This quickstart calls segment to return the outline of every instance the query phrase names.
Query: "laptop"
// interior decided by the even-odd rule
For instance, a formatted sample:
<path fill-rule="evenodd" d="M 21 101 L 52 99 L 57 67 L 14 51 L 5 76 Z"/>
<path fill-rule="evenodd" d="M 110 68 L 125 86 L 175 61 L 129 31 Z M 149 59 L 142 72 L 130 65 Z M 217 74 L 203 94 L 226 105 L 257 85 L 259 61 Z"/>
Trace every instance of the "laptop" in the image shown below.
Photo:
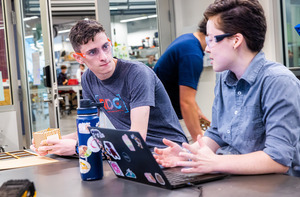
<path fill-rule="evenodd" d="M 150 150 L 141 136 L 138 132 L 124 130 L 95 127 L 89 127 L 89 130 L 92 135 L 104 154 L 108 163 L 117 177 L 150 185 L 169 189 L 173 189 L 221 179 L 229 175 L 226 174 L 219 173 L 213 174 L 187 174 L 180 171 L 182 167 L 170 168 L 164 168 L 157 163 Z"/>

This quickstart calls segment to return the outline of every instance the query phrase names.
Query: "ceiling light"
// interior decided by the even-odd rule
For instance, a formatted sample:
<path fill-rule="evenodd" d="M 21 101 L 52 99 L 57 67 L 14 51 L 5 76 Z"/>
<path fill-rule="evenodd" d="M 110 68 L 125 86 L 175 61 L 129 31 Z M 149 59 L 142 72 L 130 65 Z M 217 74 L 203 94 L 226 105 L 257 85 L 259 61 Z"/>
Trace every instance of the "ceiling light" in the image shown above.
<path fill-rule="evenodd" d="M 151 16 L 147 16 L 134 18 L 122 20 L 119 21 L 122 23 L 124 23 L 133 21 L 144 20 L 150 18 L 155 18 L 158 16 L 156 15 L 149 15 Z"/>
<path fill-rule="evenodd" d="M 58 31 L 59 35 L 61 33 L 65 33 L 70 32 L 70 29 L 66 29 L 68 30 L 64 30 Z"/>
<path fill-rule="evenodd" d="M 37 16 L 33 16 L 33 17 L 24 18 L 23 21 L 27 21 L 39 18 Z"/>

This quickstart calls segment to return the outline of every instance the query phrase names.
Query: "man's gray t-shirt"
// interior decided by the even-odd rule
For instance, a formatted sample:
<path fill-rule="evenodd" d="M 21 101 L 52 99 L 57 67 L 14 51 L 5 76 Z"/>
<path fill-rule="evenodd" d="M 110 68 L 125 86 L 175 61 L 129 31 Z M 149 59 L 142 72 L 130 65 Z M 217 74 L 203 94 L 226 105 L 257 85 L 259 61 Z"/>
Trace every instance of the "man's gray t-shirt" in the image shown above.
<path fill-rule="evenodd" d="M 82 83 L 83 97 L 90 99 L 95 102 L 104 102 L 104 112 L 116 129 L 122 129 L 129 130 L 131 125 L 130 116 L 130 110 L 137 107 L 146 106 L 150 106 L 150 112 L 146 142 L 149 148 L 157 147 L 161 148 L 165 146 L 162 141 L 163 137 L 179 144 L 187 141 L 180 125 L 176 114 L 171 104 L 171 102 L 161 82 L 153 71 L 142 63 L 118 59 L 115 71 L 109 79 L 103 80 L 98 79 L 92 71 L 88 69 L 82 76 Z"/>

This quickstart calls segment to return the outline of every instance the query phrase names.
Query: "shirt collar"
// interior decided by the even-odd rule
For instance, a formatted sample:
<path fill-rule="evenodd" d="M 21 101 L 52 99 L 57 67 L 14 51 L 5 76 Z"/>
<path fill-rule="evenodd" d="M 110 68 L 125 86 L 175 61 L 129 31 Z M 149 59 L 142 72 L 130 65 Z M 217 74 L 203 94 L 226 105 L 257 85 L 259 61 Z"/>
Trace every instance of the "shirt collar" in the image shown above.
<path fill-rule="evenodd" d="M 253 59 L 243 75 L 242 75 L 241 79 L 242 79 L 249 83 L 249 85 L 252 85 L 255 81 L 257 77 L 259 72 L 263 66 L 265 61 L 266 61 L 264 53 L 261 50 Z M 238 80 L 233 72 L 229 70 L 227 73 L 224 81 L 227 85 L 232 86 L 236 85 L 238 82 Z"/>

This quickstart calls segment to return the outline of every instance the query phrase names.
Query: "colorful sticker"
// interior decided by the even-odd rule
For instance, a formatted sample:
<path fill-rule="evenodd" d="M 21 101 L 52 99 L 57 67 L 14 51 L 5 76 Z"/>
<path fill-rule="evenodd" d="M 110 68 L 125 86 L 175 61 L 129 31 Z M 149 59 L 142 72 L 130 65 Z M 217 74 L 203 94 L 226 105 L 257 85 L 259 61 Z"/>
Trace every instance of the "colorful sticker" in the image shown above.
<path fill-rule="evenodd" d="M 124 175 L 122 171 L 117 163 L 117 162 L 112 161 L 108 161 L 108 162 L 115 173 L 117 175 L 125 177 L 124 176 Z"/>
<path fill-rule="evenodd" d="M 128 168 L 126 171 L 125 177 L 126 175 L 126 177 L 135 178 L 136 180 L 136 175 Z"/>
<path fill-rule="evenodd" d="M 151 173 L 144 173 L 145 176 L 149 182 L 156 183 L 156 180 L 154 178 Z"/>
<path fill-rule="evenodd" d="M 95 136 L 97 138 L 105 138 L 105 136 L 102 132 L 97 129 L 91 129 L 90 131 L 94 137 Z"/>
<path fill-rule="evenodd" d="M 111 142 L 107 141 L 102 142 L 104 143 L 104 146 L 107 153 L 116 160 L 121 160 L 121 158 Z"/>
<path fill-rule="evenodd" d="M 80 172 L 83 174 L 88 173 L 90 171 L 91 167 L 91 165 L 86 161 L 82 159 L 79 159 L 80 167 Z"/>
<path fill-rule="evenodd" d="M 141 142 L 139 138 L 138 138 L 133 134 L 131 134 L 131 139 L 135 140 L 135 141 L 137 144 L 137 146 L 143 149 L 142 143 Z"/>
<path fill-rule="evenodd" d="M 128 162 L 131 162 L 131 158 L 129 156 L 126 152 L 122 152 L 122 155 L 124 159 Z"/>
<path fill-rule="evenodd" d="M 79 155 L 81 158 L 85 158 L 89 157 L 92 153 L 92 151 L 87 147 L 89 146 L 82 145 L 78 147 L 79 151 Z"/>
<path fill-rule="evenodd" d="M 89 129 L 88 131 L 88 127 L 90 127 L 90 122 L 81 122 L 83 123 L 79 123 L 78 126 L 78 132 L 82 134 L 90 134 Z"/>
<path fill-rule="evenodd" d="M 99 152 L 100 150 L 100 148 L 95 139 L 93 136 L 90 136 L 87 142 L 87 145 L 90 150 L 95 153 Z"/>
<path fill-rule="evenodd" d="M 132 143 L 128 137 L 127 134 L 124 134 L 122 137 L 122 139 L 127 146 L 131 151 L 135 151 L 135 149 Z"/>
<path fill-rule="evenodd" d="M 162 185 L 165 185 L 165 182 L 161 175 L 159 173 L 155 173 L 155 177 L 157 181 L 158 182 Z"/>

